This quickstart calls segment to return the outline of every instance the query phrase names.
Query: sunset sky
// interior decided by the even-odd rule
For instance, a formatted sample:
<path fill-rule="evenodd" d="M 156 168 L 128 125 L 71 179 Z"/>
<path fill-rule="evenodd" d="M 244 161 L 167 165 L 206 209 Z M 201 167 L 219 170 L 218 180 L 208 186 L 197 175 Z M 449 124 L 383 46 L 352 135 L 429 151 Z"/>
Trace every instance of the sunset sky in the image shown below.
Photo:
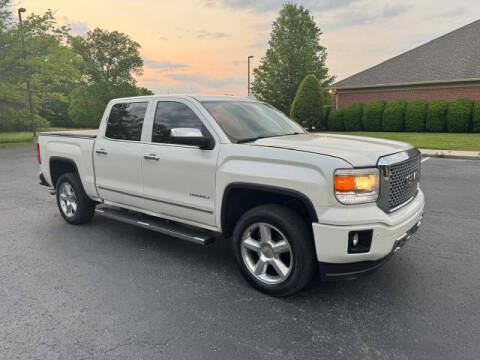
<path fill-rule="evenodd" d="M 124 32 L 142 45 L 140 51 L 145 63 L 143 76 L 138 78 L 139 85 L 147 87 L 156 93 L 189 93 L 246 95 L 247 72 L 246 59 L 249 54 L 255 56 L 251 65 L 256 66 L 265 52 L 272 23 L 284 1 L 280 0 L 127 0 L 18 0 L 14 6 L 27 8 L 27 12 L 41 13 L 51 8 L 61 24 L 69 23 L 74 33 L 83 34 L 96 27 Z M 321 42 L 328 50 L 327 65 L 330 72 L 339 80 L 477 19 L 480 17 L 480 3 L 476 0 L 453 1 L 419 0 L 304 0 L 295 2 L 309 9 L 323 32 Z"/>

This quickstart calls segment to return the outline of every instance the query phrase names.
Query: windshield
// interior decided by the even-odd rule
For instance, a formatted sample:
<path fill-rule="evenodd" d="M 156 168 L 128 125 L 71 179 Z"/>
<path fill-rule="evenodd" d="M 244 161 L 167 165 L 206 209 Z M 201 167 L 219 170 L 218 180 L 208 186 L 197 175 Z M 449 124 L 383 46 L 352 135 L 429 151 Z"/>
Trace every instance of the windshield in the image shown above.
<path fill-rule="evenodd" d="M 250 101 L 203 101 L 202 104 L 212 116 L 233 143 L 238 143 L 252 141 L 262 138 L 288 135 L 299 134 L 305 134 L 305 131 L 297 124 L 289 119 L 279 111 L 272 107 L 263 103 Z"/>

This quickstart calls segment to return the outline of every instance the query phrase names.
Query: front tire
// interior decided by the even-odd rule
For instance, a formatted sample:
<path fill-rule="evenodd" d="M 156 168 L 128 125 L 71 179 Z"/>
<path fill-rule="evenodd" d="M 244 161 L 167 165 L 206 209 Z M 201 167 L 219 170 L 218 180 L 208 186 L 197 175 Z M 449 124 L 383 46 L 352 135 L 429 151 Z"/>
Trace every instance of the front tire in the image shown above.
<path fill-rule="evenodd" d="M 272 204 L 256 207 L 248 211 L 240 218 L 235 227 L 233 235 L 233 245 L 237 263 L 242 274 L 251 285 L 262 292 L 275 296 L 288 296 L 298 292 L 306 286 L 312 279 L 316 268 L 315 254 L 311 230 L 298 214 L 281 205 Z"/>
<path fill-rule="evenodd" d="M 95 202 L 90 199 L 86 194 L 77 173 L 66 173 L 57 180 L 56 187 L 56 198 L 58 207 L 62 216 L 68 223 L 76 225 L 83 224 L 89 222 L 94 215 L 95 207 Z"/>

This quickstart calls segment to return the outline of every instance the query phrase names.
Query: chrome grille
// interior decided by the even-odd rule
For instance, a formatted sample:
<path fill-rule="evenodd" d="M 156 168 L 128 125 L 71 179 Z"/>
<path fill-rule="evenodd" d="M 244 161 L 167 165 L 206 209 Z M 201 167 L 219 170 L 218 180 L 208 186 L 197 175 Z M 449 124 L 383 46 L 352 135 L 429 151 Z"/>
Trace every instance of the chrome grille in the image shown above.
<path fill-rule="evenodd" d="M 381 173 L 380 193 L 377 202 L 378 206 L 384 211 L 388 213 L 395 211 L 414 197 L 418 191 L 418 185 L 420 177 L 421 161 L 421 153 L 416 149 L 410 149 L 410 150 L 381 157 L 378 162 Z"/>
<path fill-rule="evenodd" d="M 389 205 L 390 210 L 394 209 L 409 200 L 416 195 L 418 188 L 418 184 L 420 176 L 421 160 L 420 156 L 396 165 L 392 165 L 390 171 L 390 182 Z"/>

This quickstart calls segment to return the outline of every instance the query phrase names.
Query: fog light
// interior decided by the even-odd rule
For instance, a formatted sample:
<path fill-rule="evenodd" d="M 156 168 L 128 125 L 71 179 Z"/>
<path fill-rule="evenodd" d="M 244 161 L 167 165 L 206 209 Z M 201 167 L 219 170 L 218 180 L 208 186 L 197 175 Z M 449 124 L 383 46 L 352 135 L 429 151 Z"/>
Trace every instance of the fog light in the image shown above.
<path fill-rule="evenodd" d="M 358 232 L 355 232 L 353 236 L 352 243 L 354 248 L 355 247 L 358 245 L 359 241 L 359 237 Z"/>
<path fill-rule="evenodd" d="M 348 253 L 366 253 L 370 251 L 373 234 L 373 230 L 363 230 L 359 231 L 350 231 L 348 235 Z"/>

